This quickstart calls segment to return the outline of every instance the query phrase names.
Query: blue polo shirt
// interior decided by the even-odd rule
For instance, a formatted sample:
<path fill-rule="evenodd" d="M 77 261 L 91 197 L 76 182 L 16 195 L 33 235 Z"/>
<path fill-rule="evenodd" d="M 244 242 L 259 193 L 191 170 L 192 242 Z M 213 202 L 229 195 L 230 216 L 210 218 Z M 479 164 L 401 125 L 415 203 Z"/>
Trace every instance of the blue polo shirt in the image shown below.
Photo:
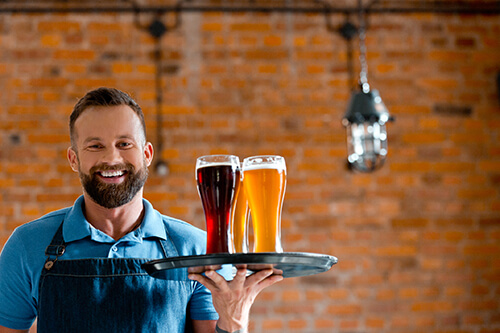
<path fill-rule="evenodd" d="M 50 213 L 34 221 L 24 224 L 15 230 L 5 245 L 0 256 L 0 325 L 16 329 L 26 329 L 31 326 L 37 315 L 37 305 L 40 275 L 46 259 L 45 251 L 63 220 L 63 236 L 66 243 L 66 250 L 60 259 L 107 258 L 140 258 L 159 259 L 165 257 L 158 239 L 170 239 L 177 249 L 179 255 L 196 255 L 205 253 L 206 236 L 205 232 L 185 222 L 165 216 L 156 211 L 148 201 L 143 199 L 145 214 L 141 225 L 134 231 L 116 241 L 87 222 L 83 214 L 84 197 L 80 196 L 73 206 Z M 210 292 L 204 287 L 197 283 L 192 304 L 196 309 L 191 309 L 191 318 L 199 320 L 215 320 L 219 318 L 213 306 Z"/>

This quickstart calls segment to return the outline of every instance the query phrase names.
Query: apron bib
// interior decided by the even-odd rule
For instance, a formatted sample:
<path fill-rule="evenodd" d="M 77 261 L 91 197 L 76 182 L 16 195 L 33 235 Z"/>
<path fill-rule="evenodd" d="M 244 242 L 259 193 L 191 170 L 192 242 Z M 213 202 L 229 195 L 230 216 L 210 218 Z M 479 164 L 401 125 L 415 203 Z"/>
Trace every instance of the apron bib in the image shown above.
<path fill-rule="evenodd" d="M 189 302 L 194 286 L 187 277 L 187 270 L 180 269 L 170 270 L 167 280 L 156 279 L 148 275 L 141 265 L 151 259 L 121 258 L 105 258 L 66 260 L 57 260 L 64 253 L 65 247 L 61 224 L 46 251 L 48 258 L 42 271 L 39 285 L 38 318 L 37 328 L 39 333 L 86 332 L 105 333 L 126 332 L 191 332 L 189 314 Z M 165 255 L 178 256 L 177 251 L 170 241 L 159 240 Z"/>

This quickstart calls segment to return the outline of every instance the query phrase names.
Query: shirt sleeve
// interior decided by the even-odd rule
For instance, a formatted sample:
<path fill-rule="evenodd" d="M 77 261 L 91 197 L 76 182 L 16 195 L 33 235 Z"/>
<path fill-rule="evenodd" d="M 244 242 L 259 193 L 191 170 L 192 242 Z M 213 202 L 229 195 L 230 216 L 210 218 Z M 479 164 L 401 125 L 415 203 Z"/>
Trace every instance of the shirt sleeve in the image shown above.
<path fill-rule="evenodd" d="M 36 306 L 35 301 L 31 295 L 32 275 L 28 264 L 29 262 L 23 242 L 18 232 L 14 231 L 4 247 L 0 255 L 0 326 L 4 326 L 13 329 L 18 329 L 22 330 L 30 328 L 36 317 Z"/>

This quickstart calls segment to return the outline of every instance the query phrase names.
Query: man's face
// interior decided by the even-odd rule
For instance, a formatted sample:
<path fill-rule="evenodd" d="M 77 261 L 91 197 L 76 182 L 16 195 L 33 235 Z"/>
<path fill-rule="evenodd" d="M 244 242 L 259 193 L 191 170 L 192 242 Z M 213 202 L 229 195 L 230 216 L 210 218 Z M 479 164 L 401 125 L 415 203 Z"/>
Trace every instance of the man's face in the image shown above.
<path fill-rule="evenodd" d="M 106 107 L 92 107 L 85 110 L 75 122 L 76 146 L 68 150 L 68 157 L 72 169 L 79 172 L 83 188 L 90 198 L 98 204 L 106 208 L 115 208 L 130 202 L 142 190 L 148 174 L 147 168 L 150 164 L 153 156 L 152 144 L 145 142 L 143 131 L 139 118 L 131 108 L 125 105 Z"/>

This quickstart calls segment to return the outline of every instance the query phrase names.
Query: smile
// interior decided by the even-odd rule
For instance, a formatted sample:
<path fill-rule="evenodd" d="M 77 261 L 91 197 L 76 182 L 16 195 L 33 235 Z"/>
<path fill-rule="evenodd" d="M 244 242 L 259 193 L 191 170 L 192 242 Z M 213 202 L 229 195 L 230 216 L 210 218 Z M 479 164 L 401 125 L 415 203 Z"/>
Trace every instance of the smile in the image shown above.
<path fill-rule="evenodd" d="M 100 175 L 105 178 L 121 177 L 122 176 L 125 174 L 125 171 L 121 170 L 114 170 L 110 171 L 103 171 L 99 172 Z"/>

